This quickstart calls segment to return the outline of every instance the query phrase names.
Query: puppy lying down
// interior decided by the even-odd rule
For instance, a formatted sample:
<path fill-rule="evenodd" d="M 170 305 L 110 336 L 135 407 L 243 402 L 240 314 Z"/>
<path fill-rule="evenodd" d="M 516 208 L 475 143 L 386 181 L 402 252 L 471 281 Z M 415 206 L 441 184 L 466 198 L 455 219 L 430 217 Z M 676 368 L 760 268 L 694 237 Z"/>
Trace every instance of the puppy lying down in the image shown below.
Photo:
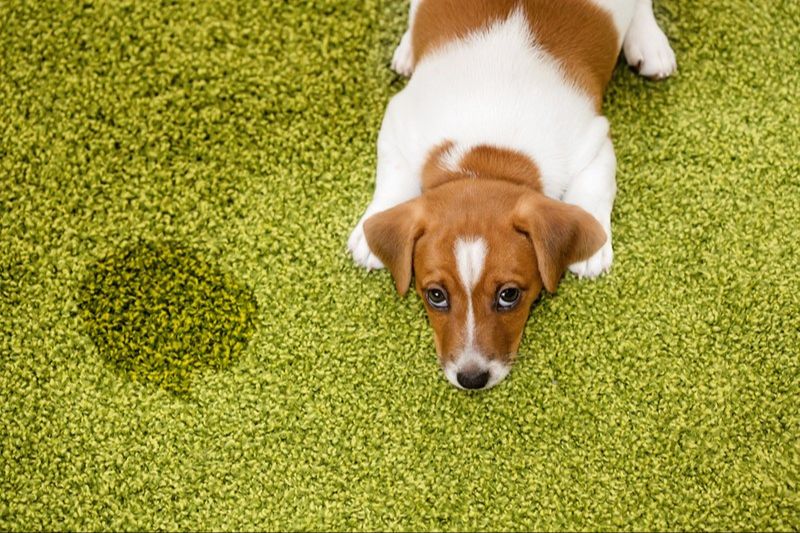
<path fill-rule="evenodd" d="M 356 263 L 369 269 L 387 266 L 400 293 L 405 295 L 413 277 L 433 328 L 437 354 L 447 379 L 459 389 L 484 389 L 496 385 L 509 373 L 532 304 L 543 288 L 553 293 L 567 268 L 578 276 L 594 278 L 610 268 L 613 259 L 610 218 L 616 191 L 614 153 L 607 120 L 601 113 L 602 96 L 622 48 L 628 64 L 644 76 L 660 79 L 674 73 L 677 64 L 667 39 L 655 21 L 650 0 L 411 0 L 410 25 L 393 56 L 393 69 L 412 78 L 388 105 L 379 135 L 375 195 L 347 242 Z"/>

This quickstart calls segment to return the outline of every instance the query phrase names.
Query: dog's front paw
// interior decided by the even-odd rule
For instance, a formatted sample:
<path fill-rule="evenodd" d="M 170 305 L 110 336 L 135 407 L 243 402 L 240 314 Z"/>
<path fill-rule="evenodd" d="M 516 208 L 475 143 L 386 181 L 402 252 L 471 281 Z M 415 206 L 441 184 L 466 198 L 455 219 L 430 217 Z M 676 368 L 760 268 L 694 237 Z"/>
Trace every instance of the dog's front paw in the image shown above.
<path fill-rule="evenodd" d="M 632 27 L 624 43 L 624 55 L 629 66 L 640 75 L 652 79 L 659 80 L 667 78 L 677 70 L 677 66 L 675 54 L 670 45 L 667 37 L 657 25 L 653 23 L 644 27 Z"/>
<path fill-rule="evenodd" d="M 606 272 L 610 269 L 613 259 L 613 250 L 610 238 L 600 250 L 587 260 L 575 263 L 569 266 L 569 270 L 580 278 L 595 278 Z"/>
<path fill-rule="evenodd" d="M 355 263 L 368 270 L 379 269 L 384 267 L 383 263 L 372 253 L 369 247 L 363 227 L 364 221 L 369 217 L 365 214 L 352 231 L 348 240 L 348 248 L 352 256 Z"/>
<path fill-rule="evenodd" d="M 410 31 L 406 31 L 394 52 L 391 64 L 392 69 L 399 74 L 407 77 L 411 76 L 413 69 L 413 56 Z"/>

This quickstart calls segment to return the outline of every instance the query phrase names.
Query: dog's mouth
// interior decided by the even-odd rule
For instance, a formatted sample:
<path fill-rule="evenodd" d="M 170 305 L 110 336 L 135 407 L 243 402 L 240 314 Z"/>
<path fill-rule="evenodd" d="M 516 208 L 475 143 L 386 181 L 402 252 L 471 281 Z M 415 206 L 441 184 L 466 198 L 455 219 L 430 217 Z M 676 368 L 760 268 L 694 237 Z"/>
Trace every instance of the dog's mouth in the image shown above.
<path fill-rule="evenodd" d="M 503 381 L 510 371 L 512 358 L 508 358 L 508 363 L 495 359 L 489 359 L 479 354 L 462 354 L 443 365 L 444 374 L 452 385 L 462 390 L 488 390 Z"/>

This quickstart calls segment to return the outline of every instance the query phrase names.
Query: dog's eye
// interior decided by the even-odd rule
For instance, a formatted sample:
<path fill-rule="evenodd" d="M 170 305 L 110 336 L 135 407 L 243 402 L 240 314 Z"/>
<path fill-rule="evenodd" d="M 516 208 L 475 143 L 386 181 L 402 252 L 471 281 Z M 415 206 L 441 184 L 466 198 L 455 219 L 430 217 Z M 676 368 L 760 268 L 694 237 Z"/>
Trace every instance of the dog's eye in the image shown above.
<path fill-rule="evenodd" d="M 498 310 L 510 310 L 516 305 L 520 298 L 521 292 L 517 287 L 504 287 L 498 292 L 497 299 L 497 304 Z"/>
<path fill-rule="evenodd" d="M 447 294 L 445 290 L 441 288 L 437 287 L 433 287 L 426 290 L 426 297 L 429 304 L 435 308 L 439 310 L 445 310 L 449 308 L 449 304 Z"/>

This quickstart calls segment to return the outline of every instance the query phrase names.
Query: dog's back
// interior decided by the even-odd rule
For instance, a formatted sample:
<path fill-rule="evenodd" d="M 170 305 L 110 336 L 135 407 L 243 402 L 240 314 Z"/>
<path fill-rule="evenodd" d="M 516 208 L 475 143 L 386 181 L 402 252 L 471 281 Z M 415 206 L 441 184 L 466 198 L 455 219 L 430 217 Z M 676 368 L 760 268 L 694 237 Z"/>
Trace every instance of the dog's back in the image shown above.
<path fill-rule="evenodd" d="M 556 198 L 563 192 L 570 178 L 587 165 L 608 133 L 607 121 L 599 113 L 599 105 L 618 53 L 618 39 L 611 15 L 585 0 L 548 1 L 542 0 L 424 0 L 417 11 L 412 28 L 415 57 L 414 75 L 405 89 L 394 101 L 406 132 L 395 140 L 416 173 L 422 169 L 432 147 L 444 142 L 452 142 L 454 161 L 459 153 L 481 143 L 512 148 L 531 158 L 539 167 L 545 192 Z"/>
<path fill-rule="evenodd" d="M 619 52 L 623 35 L 633 11 L 634 2 L 630 0 L 608 0 L 597 3 L 587 0 L 428 0 L 421 3 L 412 22 L 412 44 L 414 64 L 418 65 L 447 45 L 488 29 L 497 23 L 508 19 L 517 11 L 524 17 L 534 45 L 538 46 L 558 60 L 568 77 L 590 94 L 599 109 L 603 92 L 609 80 Z"/>

